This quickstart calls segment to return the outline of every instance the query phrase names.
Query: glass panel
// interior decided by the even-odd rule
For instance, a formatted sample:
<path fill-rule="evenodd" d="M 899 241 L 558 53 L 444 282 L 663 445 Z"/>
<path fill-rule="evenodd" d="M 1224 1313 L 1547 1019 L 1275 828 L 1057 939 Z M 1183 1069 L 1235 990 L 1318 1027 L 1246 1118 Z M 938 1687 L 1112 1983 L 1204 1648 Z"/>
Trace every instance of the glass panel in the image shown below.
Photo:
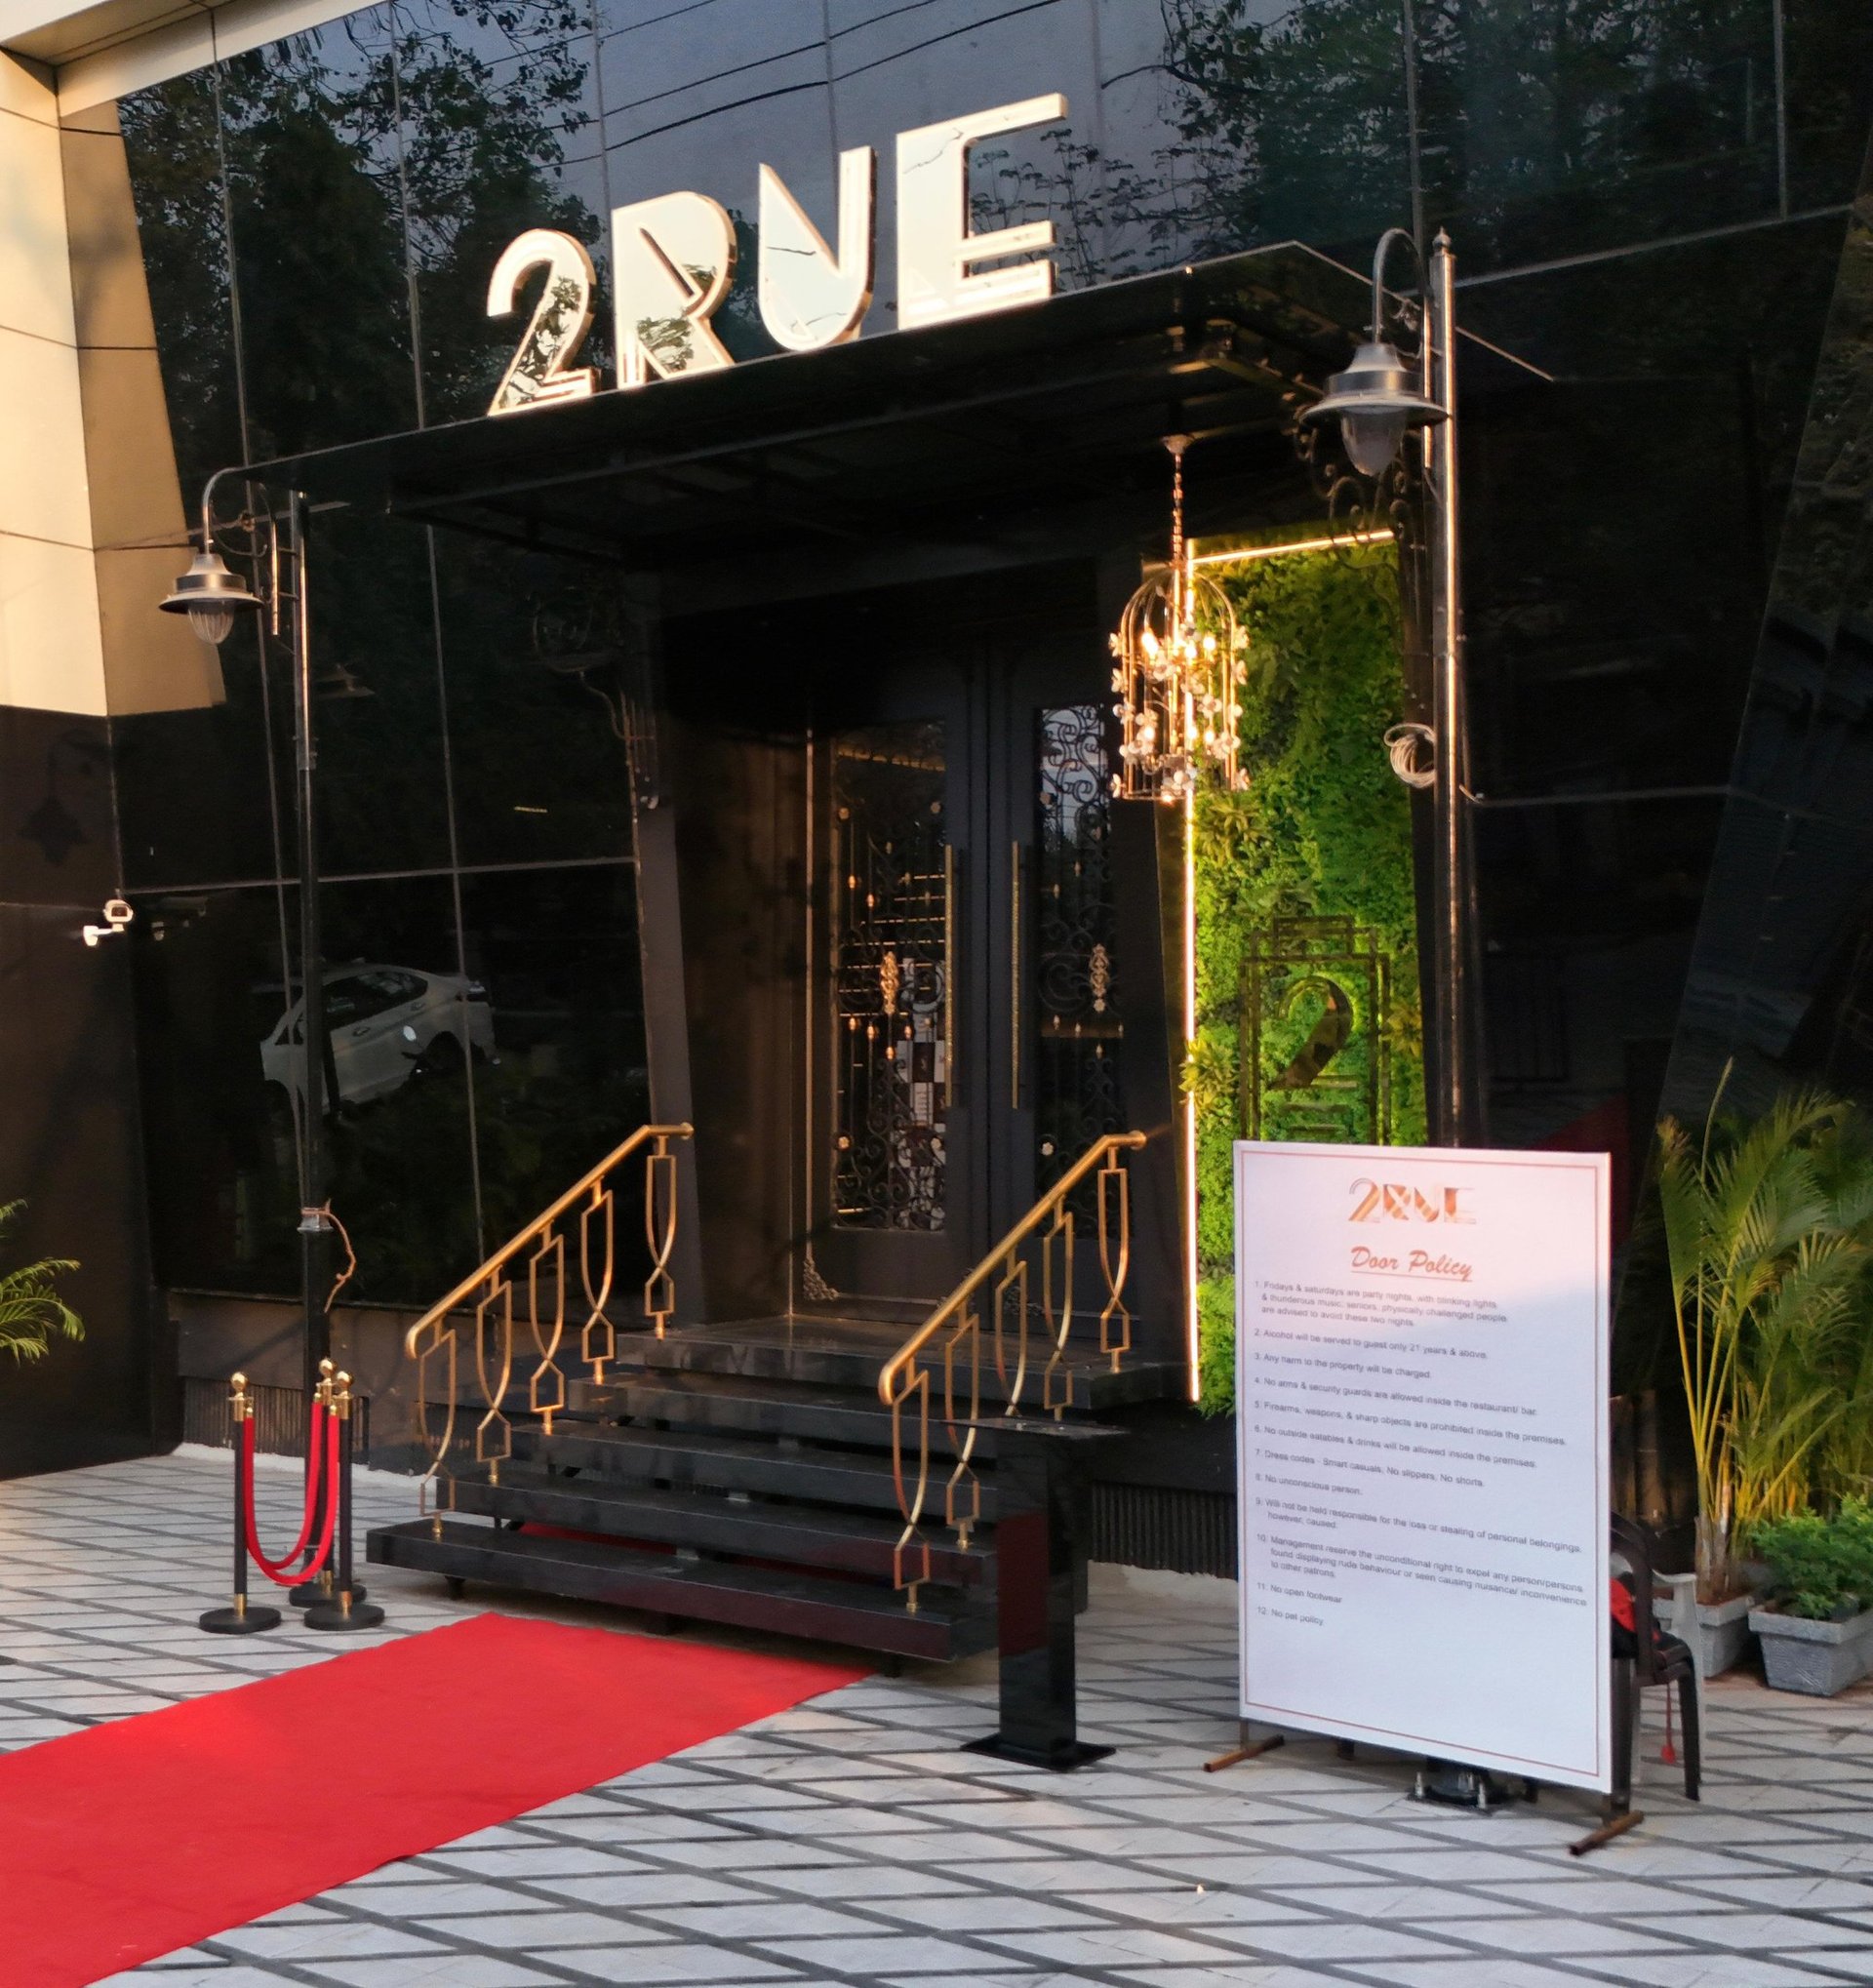
<path fill-rule="evenodd" d="M 491 322 L 485 308 L 488 279 L 502 247 L 526 228 L 548 227 L 572 233 L 591 252 L 605 293 L 610 197 L 600 144 L 592 11 L 580 0 L 507 0 L 499 7 L 420 0 L 397 10 L 403 165 L 426 420 L 431 424 L 481 416 L 527 322 L 541 278 L 535 274 L 523 287 L 525 309 Z M 610 367 L 610 311 L 601 306 L 578 364 Z"/>
<path fill-rule="evenodd" d="M 620 864 L 471 875 L 462 882 L 464 942 L 469 971 L 486 990 L 498 1020 L 498 1061 L 475 1072 L 476 1128 L 489 1247 L 511 1235 L 651 1115 L 638 960 L 634 871 Z M 641 1225 L 621 1210 L 620 1243 L 641 1237 Z"/>
<path fill-rule="evenodd" d="M 436 666 L 435 624 L 424 537 L 408 527 L 385 532 L 381 520 L 347 510 L 317 519 L 311 541 L 311 641 L 318 759 L 321 861 L 329 876 L 442 866 L 451 859 L 444 769 L 442 707 Z M 290 811 L 290 788 L 281 789 Z"/>
<path fill-rule="evenodd" d="M 344 1300 L 428 1304 L 478 1260 L 468 1093 L 470 1063 L 477 1085 L 498 1061 L 504 1018 L 481 983 L 460 973 L 450 881 L 444 876 L 328 885 L 322 893 L 328 997 L 355 995 L 359 1010 L 340 1022 L 335 1004 L 327 1018 L 332 1054 L 326 1072 L 338 1094 L 328 1124 L 333 1207 L 348 1228 L 360 1264 Z M 379 1007 L 393 989 L 415 985 L 416 994 Z M 290 1065 L 282 1055 L 275 1078 L 290 1079 Z"/>
<path fill-rule="evenodd" d="M 139 895 L 132 929 L 139 1025 L 139 1050 L 156 1274 L 163 1285 L 286 1295 L 299 1289 L 298 1178 L 292 1110 L 285 1091 L 269 1076 L 283 1020 L 282 924 L 293 915 L 268 887 L 189 895 Z"/>
<path fill-rule="evenodd" d="M 1039 1039 L 1037 1106 L 1040 1185 L 1047 1186 L 1102 1134 L 1125 1129 L 1118 1043 L 1123 1034 L 1114 986 L 1114 894 L 1110 858 L 1111 771 L 1102 708 L 1092 703 L 1046 710 L 1040 718 L 1038 805 L 1039 898 L 1034 1002 Z"/>
<path fill-rule="evenodd" d="M 848 1227 L 932 1232 L 944 1228 L 949 1050 L 946 1022 L 951 937 L 949 926 L 944 727 L 936 722 L 913 721 L 850 731 L 834 742 L 836 1020 L 834 1189 L 836 1220 Z"/>
<path fill-rule="evenodd" d="M 627 695 L 642 685 L 642 629 L 617 585 L 601 571 L 437 534 L 436 541 L 455 811 L 460 860 L 475 864 L 628 855 L 630 848 Z"/>
<path fill-rule="evenodd" d="M 377 8 L 236 58 L 221 67 L 220 93 L 245 391 L 248 461 L 389 433 L 415 426 L 416 399 L 406 279 L 406 243 L 396 136 L 386 114 L 391 89 L 388 9 Z"/>

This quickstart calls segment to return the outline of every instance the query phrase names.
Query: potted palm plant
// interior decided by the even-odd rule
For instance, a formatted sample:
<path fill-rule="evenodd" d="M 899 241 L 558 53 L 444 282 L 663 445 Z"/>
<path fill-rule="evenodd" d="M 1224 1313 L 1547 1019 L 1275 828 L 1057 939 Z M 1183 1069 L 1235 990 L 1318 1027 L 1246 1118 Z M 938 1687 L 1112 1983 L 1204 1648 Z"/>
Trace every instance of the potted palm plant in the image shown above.
<path fill-rule="evenodd" d="M 45 1357 L 54 1338 L 79 1340 L 85 1330 L 80 1317 L 57 1294 L 56 1278 L 76 1270 L 79 1264 L 69 1259 L 46 1258 L 10 1270 L 0 1270 L 0 1354 L 11 1354 L 18 1364 Z M 18 1200 L 0 1206 L 0 1240 L 4 1240 L 25 1204 Z"/>
<path fill-rule="evenodd" d="M 1852 1107 L 1813 1091 L 1783 1095 L 1753 1121 L 1720 1115 L 1722 1082 L 1697 1139 L 1669 1118 L 1660 1125 L 1660 1199 L 1673 1305 L 1698 1488 L 1695 1557 L 1697 1628 L 1706 1676 L 1734 1664 L 1747 1642 L 1752 1595 L 1735 1551 L 1764 1526 L 1805 1505 L 1823 1447 L 1864 1401 L 1843 1387 L 1844 1370 L 1865 1364 L 1854 1302 L 1863 1291 L 1873 1228 L 1873 1155 Z"/>

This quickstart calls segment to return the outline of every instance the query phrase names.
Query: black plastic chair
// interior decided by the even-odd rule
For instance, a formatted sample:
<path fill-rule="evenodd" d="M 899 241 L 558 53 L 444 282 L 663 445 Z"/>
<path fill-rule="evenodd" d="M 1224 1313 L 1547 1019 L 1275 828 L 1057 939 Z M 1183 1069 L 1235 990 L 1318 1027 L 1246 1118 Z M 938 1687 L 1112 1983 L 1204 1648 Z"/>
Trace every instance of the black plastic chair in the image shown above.
<path fill-rule="evenodd" d="M 1629 1633 L 1615 1622 L 1614 1635 L 1613 1690 L 1614 1806 L 1621 1811 L 1630 1807 L 1635 1729 L 1641 1693 L 1648 1688 L 1676 1688 L 1683 1737 L 1682 1754 L 1686 1798 L 1698 1801 L 1701 1783 L 1701 1731 L 1697 1680 L 1692 1649 L 1681 1638 L 1657 1628 L 1654 1613 L 1654 1576 L 1652 1539 L 1644 1527 L 1616 1515 L 1611 1521 L 1611 1545 L 1614 1556 L 1625 1564 L 1635 1625 Z"/>

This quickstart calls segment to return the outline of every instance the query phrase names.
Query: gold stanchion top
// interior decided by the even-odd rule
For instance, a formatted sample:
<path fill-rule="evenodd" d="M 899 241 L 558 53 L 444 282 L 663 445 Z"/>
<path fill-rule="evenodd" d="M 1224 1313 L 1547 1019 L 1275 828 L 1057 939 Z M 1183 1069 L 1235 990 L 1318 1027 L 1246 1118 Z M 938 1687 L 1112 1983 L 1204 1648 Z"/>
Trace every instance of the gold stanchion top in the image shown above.
<path fill-rule="evenodd" d="M 231 1377 L 230 1406 L 233 1419 L 237 1424 L 248 1419 L 251 1410 L 248 1394 L 248 1380 L 246 1374 L 237 1372 Z"/>

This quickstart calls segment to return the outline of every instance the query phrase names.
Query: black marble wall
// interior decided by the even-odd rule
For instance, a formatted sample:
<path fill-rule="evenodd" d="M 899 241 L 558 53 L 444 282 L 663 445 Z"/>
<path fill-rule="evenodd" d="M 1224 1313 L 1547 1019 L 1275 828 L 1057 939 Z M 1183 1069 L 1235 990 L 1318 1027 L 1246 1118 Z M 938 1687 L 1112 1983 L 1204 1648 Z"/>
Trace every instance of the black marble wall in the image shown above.
<path fill-rule="evenodd" d="M 58 1287 L 86 1322 L 83 1344 L 57 1341 L 45 1360 L 21 1365 L 0 1355 L 0 1477 L 145 1451 L 175 1420 L 174 1359 L 148 1265 L 130 945 L 121 937 L 88 949 L 80 934 L 115 889 L 117 862 L 108 733 L 104 721 L 18 709 L 0 710 L 0 1202 L 26 1202 L 0 1239 L 0 1268 L 51 1256 L 79 1260 Z"/>

